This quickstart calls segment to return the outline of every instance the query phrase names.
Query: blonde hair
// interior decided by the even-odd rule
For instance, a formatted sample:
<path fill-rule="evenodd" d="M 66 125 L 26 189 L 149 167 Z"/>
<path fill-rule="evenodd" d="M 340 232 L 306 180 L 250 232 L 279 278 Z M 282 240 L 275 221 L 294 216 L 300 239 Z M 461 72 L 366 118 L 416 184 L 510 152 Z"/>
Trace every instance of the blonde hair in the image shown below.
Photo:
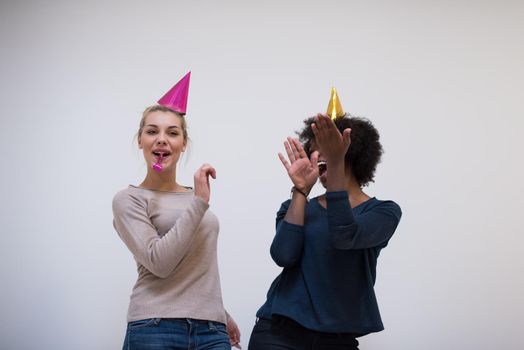
<path fill-rule="evenodd" d="M 172 113 L 177 116 L 178 116 L 181 122 L 181 128 L 183 133 L 184 141 L 188 141 L 187 125 L 185 119 L 183 115 L 167 107 L 160 105 L 152 105 L 154 106 L 147 107 L 142 114 L 142 117 L 140 121 L 139 128 L 137 136 L 139 141 L 145 124 L 146 117 L 151 113 L 159 111 L 162 112 L 168 112 Z"/>

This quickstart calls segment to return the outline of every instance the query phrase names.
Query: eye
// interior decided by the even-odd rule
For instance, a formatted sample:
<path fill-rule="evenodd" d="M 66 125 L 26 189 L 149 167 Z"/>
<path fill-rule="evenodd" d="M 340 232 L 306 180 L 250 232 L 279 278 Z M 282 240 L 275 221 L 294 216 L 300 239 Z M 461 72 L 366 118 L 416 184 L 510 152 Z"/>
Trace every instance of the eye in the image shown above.
<path fill-rule="evenodd" d="M 147 130 L 146 133 L 147 134 L 151 135 L 156 134 L 156 130 L 150 129 L 151 130 Z"/>
<path fill-rule="evenodd" d="M 171 134 L 169 135 L 173 136 L 177 136 L 180 134 L 178 132 L 174 131 L 169 133 Z"/>

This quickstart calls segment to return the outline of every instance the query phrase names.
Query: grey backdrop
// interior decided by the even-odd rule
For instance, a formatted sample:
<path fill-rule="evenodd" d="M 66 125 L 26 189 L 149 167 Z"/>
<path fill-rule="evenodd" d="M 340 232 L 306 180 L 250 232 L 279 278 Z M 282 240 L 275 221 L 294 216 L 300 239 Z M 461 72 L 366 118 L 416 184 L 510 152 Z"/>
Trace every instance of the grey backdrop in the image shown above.
<path fill-rule="evenodd" d="M 299 128 L 304 118 L 326 109 L 331 85 L 337 86 L 344 110 L 370 118 L 380 130 L 386 152 L 375 181 L 366 191 L 380 198 L 397 200 L 405 213 L 395 236 L 380 257 L 376 288 L 386 331 L 361 339 L 361 349 L 437 350 L 446 349 L 524 349 L 522 326 L 524 284 L 522 248 L 523 143 L 524 59 L 524 5 L 518 1 L 195 1 L 2 1 L 0 5 L 0 101 L 2 106 L 0 251 L 1 293 L 0 349 L 119 349 L 123 339 L 128 298 L 136 275 L 133 259 L 112 228 L 111 200 L 114 193 L 130 184 L 139 184 L 145 173 L 145 165 L 133 139 L 142 109 L 153 103 L 187 71 L 192 70 L 188 118 L 192 154 L 180 166 L 180 182 L 191 186 L 193 171 L 204 161 L 216 166 L 219 178 L 213 182 L 212 207 L 221 220 L 219 258 L 225 305 L 240 324 L 246 349 L 256 310 L 264 300 L 268 286 L 279 270 L 268 257 L 276 210 L 289 193 L 290 183 L 277 157 L 285 137 Z"/>

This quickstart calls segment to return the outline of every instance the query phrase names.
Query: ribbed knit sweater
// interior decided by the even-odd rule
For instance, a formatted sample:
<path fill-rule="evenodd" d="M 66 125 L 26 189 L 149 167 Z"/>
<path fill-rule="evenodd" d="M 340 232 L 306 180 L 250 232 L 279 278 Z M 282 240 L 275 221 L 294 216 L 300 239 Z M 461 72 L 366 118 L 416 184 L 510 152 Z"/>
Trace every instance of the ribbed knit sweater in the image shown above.
<path fill-rule="evenodd" d="M 217 242 L 219 227 L 218 219 L 209 209 L 208 203 L 194 195 L 194 191 L 186 192 L 172 192 L 151 190 L 130 186 L 116 194 L 113 200 L 114 227 L 119 235 L 133 255 L 137 265 L 138 277 L 131 294 L 127 318 L 128 322 L 150 318 L 189 318 L 214 321 L 226 324 L 226 314 L 223 306 L 217 260 Z"/>

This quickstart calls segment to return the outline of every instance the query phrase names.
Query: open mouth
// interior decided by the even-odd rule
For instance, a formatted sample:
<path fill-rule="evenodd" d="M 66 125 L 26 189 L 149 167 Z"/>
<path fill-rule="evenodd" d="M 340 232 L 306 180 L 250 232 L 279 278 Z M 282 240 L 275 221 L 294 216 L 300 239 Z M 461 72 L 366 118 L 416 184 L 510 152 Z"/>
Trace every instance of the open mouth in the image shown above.
<path fill-rule="evenodd" d="M 155 157 L 157 157 L 158 160 L 161 160 L 171 155 L 171 153 L 167 151 L 154 151 L 152 152 Z"/>
<path fill-rule="evenodd" d="M 317 163 L 319 171 L 319 176 L 321 176 L 325 173 L 327 169 L 327 165 L 326 161 L 320 160 Z"/>

